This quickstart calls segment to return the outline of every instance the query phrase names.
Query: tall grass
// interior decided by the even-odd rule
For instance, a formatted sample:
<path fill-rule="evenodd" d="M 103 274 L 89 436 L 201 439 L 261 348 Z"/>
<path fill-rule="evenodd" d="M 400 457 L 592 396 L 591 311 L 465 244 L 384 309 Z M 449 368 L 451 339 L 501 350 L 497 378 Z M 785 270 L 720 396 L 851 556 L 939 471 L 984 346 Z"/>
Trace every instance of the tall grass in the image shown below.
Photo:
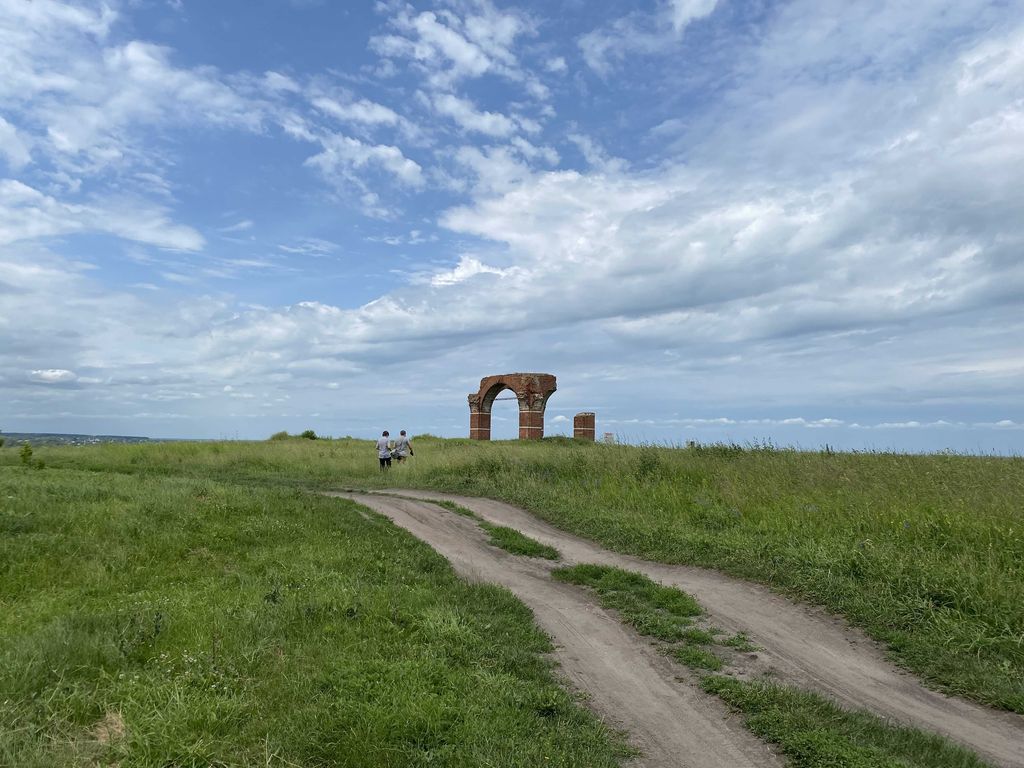
<path fill-rule="evenodd" d="M 39 449 L 46 466 L 68 466 L 104 471 L 215 476 L 238 482 L 320 487 L 423 487 L 496 497 L 522 505 L 555 524 L 617 550 L 657 560 L 715 567 L 829 607 L 889 645 L 895 658 L 935 686 L 1024 714 L 1024 458 L 878 453 L 816 453 L 733 446 L 696 446 L 678 449 L 587 444 L 556 438 L 534 443 L 493 443 L 419 438 L 414 459 L 381 474 L 369 441 L 289 440 L 259 443 L 111 445 L 87 449 Z M 0 463 L 16 463 L 14 452 L 0 449 Z"/>

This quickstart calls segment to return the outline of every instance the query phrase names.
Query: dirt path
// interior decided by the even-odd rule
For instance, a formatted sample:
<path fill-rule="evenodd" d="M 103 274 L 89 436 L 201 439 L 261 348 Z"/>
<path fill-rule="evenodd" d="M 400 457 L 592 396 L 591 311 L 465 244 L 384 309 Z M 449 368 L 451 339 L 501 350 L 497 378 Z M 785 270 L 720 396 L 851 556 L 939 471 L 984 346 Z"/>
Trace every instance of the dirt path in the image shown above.
<path fill-rule="evenodd" d="M 427 492 L 402 490 L 397 492 L 408 498 L 452 500 L 490 522 L 511 527 L 539 541 L 558 548 L 566 564 L 585 562 L 612 565 L 643 573 L 664 584 L 678 587 L 693 595 L 708 612 L 713 623 L 730 632 L 744 631 L 763 651 L 758 654 L 782 682 L 817 691 L 846 706 L 866 709 L 896 722 L 947 736 L 1002 768 L 1024 768 L 1024 717 L 991 709 L 925 688 L 913 675 L 902 671 L 886 659 L 881 645 L 821 609 L 790 601 L 764 588 L 705 569 L 655 563 L 607 551 L 592 542 L 571 535 L 541 521 L 521 509 L 493 500 Z"/>
<path fill-rule="evenodd" d="M 631 743 L 644 753 L 635 764 L 652 768 L 768 768 L 784 764 L 768 747 L 753 736 L 721 702 L 679 678 L 689 674 L 597 605 L 585 590 L 550 579 L 551 563 L 515 556 L 487 544 L 487 536 L 473 520 L 416 500 L 401 499 L 380 495 L 340 493 L 380 513 L 433 547 L 451 562 L 458 574 L 476 581 L 494 583 L 507 587 L 533 611 L 537 624 L 553 638 L 561 674 L 589 697 L 589 703 L 608 725 L 628 732 Z"/>

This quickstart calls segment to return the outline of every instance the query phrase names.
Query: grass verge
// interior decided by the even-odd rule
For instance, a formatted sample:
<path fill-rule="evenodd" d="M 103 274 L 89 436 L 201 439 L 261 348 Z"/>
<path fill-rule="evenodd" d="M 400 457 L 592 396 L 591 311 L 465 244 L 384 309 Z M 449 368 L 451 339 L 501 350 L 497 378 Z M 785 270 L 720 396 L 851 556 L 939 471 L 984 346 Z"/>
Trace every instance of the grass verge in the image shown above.
<path fill-rule="evenodd" d="M 735 709 L 744 713 L 747 726 L 762 739 L 779 745 L 795 768 L 963 768 L 983 768 L 988 765 L 972 754 L 940 737 L 905 728 L 891 726 L 871 715 L 843 710 L 815 695 L 764 682 L 746 682 L 719 675 L 708 675 L 702 682 L 703 689 L 718 696 Z"/>
<path fill-rule="evenodd" d="M 542 544 L 533 539 L 510 527 L 494 525 L 483 520 L 474 512 L 450 500 L 431 500 L 430 503 L 456 513 L 476 520 L 481 527 L 490 534 L 489 544 L 501 548 L 513 554 L 552 560 L 560 560 L 560 554 L 556 548 Z"/>
<path fill-rule="evenodd" d="M 363 517 L 354 503 L 283 489 L 254 488 L 202 479 L 0 467 L 0 764 L 25 768 L 106 764 L 137 766 L 191 765 L 450 766 L 617 765 L 626 748 L 554 681 L 546 659 L 549 642 L 534 626 L 529 611 L 504 589 L 466 584 L 431 549 L 378 517 Z"/>
<path fill-rule="evenodd" d="M 432 500 L 430 503 L 456 513 L 476 520 L 481 519 L 472 511 L 454 502 L 447 500 Z"/>
<path fill-rule="evenodd" d="M 693 618 L 704 613 L 695 599 L 679 590 L 661 586 L 643 575 L 614 567 L 588 564 L 581 564 L 552 571 L 552 576 L 557 580 L 589 587 L 597 593 L 602 606 L 616 611 L 624 621 L 641 634 L 672 642 L 683 641 L 692 628 Z"/>
<path fill-rule="evenodd" d="M 560 555 L 557 549 L 548 545 L 544 545 L 512 528 L 495 525 L 485 522 L 480 522 L 481 527 L 490 534 L 489 542 L 493 545 L 501 548 L 513 554 L 530 557 L 534 557 L 552 560 L 558 560 Z"/>

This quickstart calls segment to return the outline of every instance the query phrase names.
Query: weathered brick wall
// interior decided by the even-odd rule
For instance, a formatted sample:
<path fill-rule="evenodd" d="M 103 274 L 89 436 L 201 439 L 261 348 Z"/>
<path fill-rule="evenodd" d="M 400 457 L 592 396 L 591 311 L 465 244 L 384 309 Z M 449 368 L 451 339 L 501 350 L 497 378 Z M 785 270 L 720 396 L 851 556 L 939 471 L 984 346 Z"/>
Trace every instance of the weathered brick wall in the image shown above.
<path fill-rule="evenodd" d="M 594 412 L 582 412 L 574 415 L 573 426 L 573 435 L 575 439 L 591 441 L 595 440 L 596 417 Z"/>
<path fill-rule="evenodd" d="M 544 421 L 544 410 L 526 410 L 521 408 L 519 416 L 519 439 L 539 439 L 543 437 Z"/>
<path fill-rule="evenodd" d="M 478 392 L 467 395 L 470 412 L 470 439 L 489 440 L 491 431 L 491 409 L 497 394 L 510 389 L 519 400 L 520 415 L 519 432 L 520 439 L 539 439 L 543 437 L 544 415 L 548 398 L 556 391 L 556 380 L 553 375 L 541 373 L 513 373 L 482 378 Z"/>
<path fill-rule="evenodd" d="M 486 440 L 490 440 L 491 422 L 491 413 L 475 412 L 471 410 L 470 417 L 470 439 Z"/>

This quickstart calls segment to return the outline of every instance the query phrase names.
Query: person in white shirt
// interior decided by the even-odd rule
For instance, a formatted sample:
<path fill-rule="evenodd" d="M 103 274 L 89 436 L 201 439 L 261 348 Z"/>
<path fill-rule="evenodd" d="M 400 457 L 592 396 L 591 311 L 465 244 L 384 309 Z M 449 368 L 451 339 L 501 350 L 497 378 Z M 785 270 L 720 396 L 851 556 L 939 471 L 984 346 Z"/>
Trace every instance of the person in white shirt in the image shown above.
<path fill-rule="evenodd" d="M 400 435 L 396 444 L 396 453 L 395 458 L 400 463 L 408 456 L 414 455 L 413 449 L 410 438 L 407 435 L 405 430 L 401 430 Z"/>
<path fill-rule="evenodd" d="M 389 433 L 386 429 L 377 441 L 376 445 L 381 471 L 385 471 L 391 467 L 391 450 L 389 438 Z"/>

